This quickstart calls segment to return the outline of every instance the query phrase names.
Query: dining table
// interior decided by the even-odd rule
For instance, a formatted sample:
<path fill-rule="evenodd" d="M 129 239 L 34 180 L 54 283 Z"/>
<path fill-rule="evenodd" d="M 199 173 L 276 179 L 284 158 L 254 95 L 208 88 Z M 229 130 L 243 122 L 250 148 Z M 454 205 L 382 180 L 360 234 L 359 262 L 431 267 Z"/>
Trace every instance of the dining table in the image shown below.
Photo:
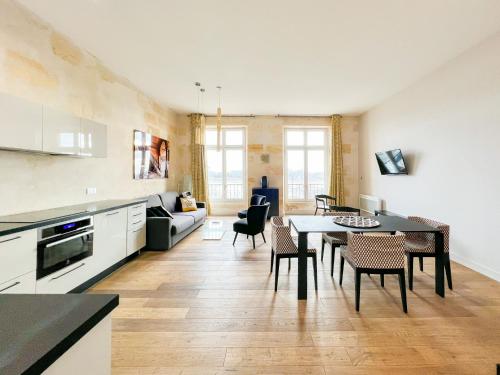
<path fill-rule="evenodd" d="M 393 234 L 397 232 L 412 233 L 430 233 L 434 234 L 435 244 L 435 293 L 442 297 L 445 298 L 444 273 L 444 234 L 437 228 L 410 220 L 406 218 L 398 216 L 368 216 L 380 223 L 379 226 L 369 228 L 349 227 L 334 223 L 335 216 L 331 216 L 297 215 L 288 217 L 290 225 L 298 233 L 298 300 L 306 300 L 308 291 L 307 282 L 307 260 L 308 238 L 309 233 L 349 232 L 362 233 L 387 232 Z"/>

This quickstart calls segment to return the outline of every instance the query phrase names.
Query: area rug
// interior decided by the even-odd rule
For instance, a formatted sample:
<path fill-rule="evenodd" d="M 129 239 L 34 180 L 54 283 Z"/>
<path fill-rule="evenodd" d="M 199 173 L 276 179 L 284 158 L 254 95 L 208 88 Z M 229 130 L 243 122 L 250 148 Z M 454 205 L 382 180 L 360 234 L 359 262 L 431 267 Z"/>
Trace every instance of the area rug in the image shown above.
<path fill-rule="evenodd" d="M 223 237 L 225 233 L 225 229 L 223 227 L 223 222 L 219 220 L 210 220 L 203 226 L 203 230 L 202 239 L 205 240 L 221 240 Z"/>

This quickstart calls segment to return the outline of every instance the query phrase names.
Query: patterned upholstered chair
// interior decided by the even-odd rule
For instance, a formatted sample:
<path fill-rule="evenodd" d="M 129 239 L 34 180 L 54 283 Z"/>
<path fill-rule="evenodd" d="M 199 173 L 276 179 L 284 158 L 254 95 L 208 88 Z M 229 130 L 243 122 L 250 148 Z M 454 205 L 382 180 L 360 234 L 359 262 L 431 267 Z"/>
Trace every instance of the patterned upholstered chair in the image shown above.
<path fill-rule="evenodd" d="M 394 235 L 366 236 L 349 232 L 347 234 L 347 246 L 341 246 L 341 253 L 340 276 L 339 284 L 342 285 L 344 262 L 345 259 L 353 268 L 355 272 L 355 299 L 356 311 L 359 311 L 361 275 L 362 273 L 375 274 L 380 274 L 381 280 L 381 285 L 384 286 L 384 274 L 398 274 L 403 310 L 407 314 L 406 292 L 404 264 L 404 247 L 405 235 L 399 231 Z"/>
<path fill-rule="evenodd" d="M 328 233 L 322 233 L 321 261 L 323 261 L 325 245 L 327 242 L 331 248 L 331 275 L 333 278 L 334 260 L 335 256 L 336 248 L 343 245 L 347 245 L 347 234 L 344 232 L 332 232 Z M 323 213 L 323 216 L 359 216 L 358 212 L 353 211 L 349 211 L 343 212 L 337 211 L 335 212 L 327 212 Z"/>
<path fill-rule="evenodd" d="M 280 259 L 285 258 L 289 259 L 298 257 L 298 247 L 295 239 L 291 235 L 291 231 L 289 226 L 284 225 L 283 217 L 275 216 L 271 217 L 272 237 L 271 260 L 271 274 L 273 270 L 273 263 L 275 263 L 275 291 L 277 291 L 278 279 L 279 273 Z M 315 288 L 317 291 L 317 265 L 316 248 L 309 248 L 307 256 L 312 258 L 313 262 Z"/>
<path fill-rule="evenodd" d="M 435 257 L 435 239 L 433 233 L 406 233 L 405 250 L 407 256 L 408 266 L 409 289 L 413 291 L 413 261 L 415 257 L 419 257 L 420 266 L 420 270 L 423 271 L 423 257 Z M 417 222 L 431 226 L 438 229 L 443 233 L 444 247 L 444 263 L 449 289 L 452 289 L 452 284 L 451 267 L 449 253 L 449 239 L 450 229 L 449 225 L 425 218 L 414 216 L 409 216 L 408 219 Z"/>

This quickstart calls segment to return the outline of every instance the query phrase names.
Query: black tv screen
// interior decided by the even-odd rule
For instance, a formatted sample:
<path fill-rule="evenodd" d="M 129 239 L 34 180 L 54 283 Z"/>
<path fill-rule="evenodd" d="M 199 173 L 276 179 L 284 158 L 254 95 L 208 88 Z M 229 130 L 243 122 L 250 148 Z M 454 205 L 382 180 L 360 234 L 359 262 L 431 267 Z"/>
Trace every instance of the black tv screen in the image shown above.
<path fill-rule="evenodd" d="M 403 156 L 403 155 L 400 149 L 391 150 L 382 152 L 378 152 L 375 154 L 380 171 L 382 175 L 395 175 L 408 174 Z"/>

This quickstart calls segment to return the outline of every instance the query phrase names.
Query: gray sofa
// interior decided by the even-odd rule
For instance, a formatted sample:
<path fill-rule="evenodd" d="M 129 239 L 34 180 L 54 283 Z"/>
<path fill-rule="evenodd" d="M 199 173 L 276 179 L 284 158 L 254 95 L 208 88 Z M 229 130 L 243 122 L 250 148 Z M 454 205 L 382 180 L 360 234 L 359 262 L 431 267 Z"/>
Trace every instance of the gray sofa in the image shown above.
<path fill-rule="evenodd" d="M 204 224 L 207 214 L 206 207 L 204 202 L 197 202 L 198 211 L 182 212 L 175 211 L 176 205 L 176 198 L 180 195 L 176 192 L 166 192 L 164 193 L 152 195 L 148 197 L 147 208 L 162 206 L 172 214 L 173 218 L 152 216 L 148 214 L 146 228 L 147 232 L 146 241 L 147 243 L 146 248 L 149 250 L 165 250 L 169 249 L 196 229 Z"/>

